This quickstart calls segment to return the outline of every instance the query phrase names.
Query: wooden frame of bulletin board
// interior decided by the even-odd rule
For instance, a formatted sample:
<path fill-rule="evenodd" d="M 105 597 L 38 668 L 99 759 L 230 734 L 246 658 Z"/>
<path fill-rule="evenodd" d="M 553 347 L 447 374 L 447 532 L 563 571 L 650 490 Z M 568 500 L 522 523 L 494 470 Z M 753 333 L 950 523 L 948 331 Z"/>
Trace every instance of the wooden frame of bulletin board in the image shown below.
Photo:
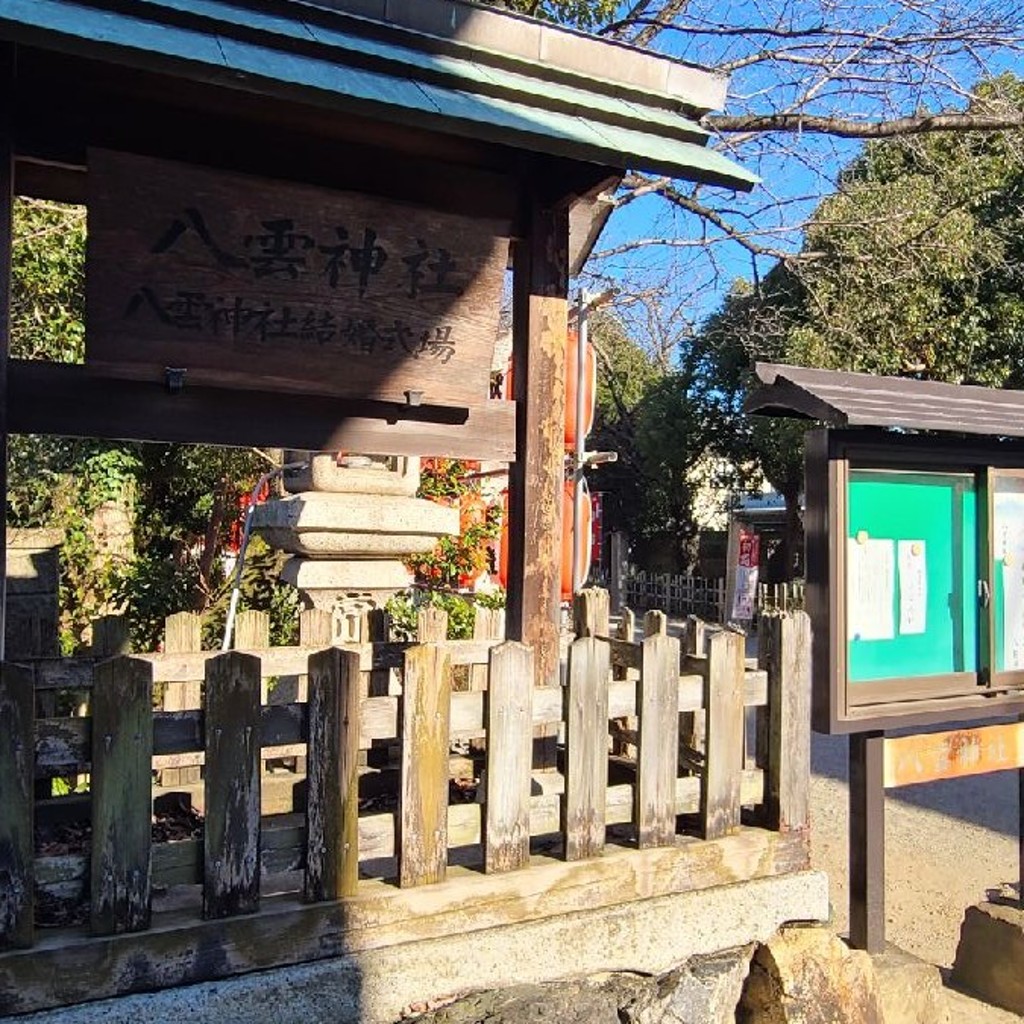
<path fill-rule="evenodd" d="M 879 431 L 818 431 L 808 434 L 806 520 L 808 606 L 815 629 L 813 715 L 815 730 L 835 734 L 990 718 L 1024 711 L 1024 443 L 966 442 Z"/>

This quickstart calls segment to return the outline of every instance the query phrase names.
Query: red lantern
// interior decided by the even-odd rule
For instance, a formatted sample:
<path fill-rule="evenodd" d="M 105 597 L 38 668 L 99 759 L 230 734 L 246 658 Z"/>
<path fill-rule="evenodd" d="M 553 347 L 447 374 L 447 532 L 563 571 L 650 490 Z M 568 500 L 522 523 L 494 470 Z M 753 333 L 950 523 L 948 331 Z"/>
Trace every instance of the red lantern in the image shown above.
<path fill-rule="evenodd" d="M 563 601 L 571 600 L 575 590 L 579 588 L 589 575 L 591 559 L 592 506 L 586 481 L 582 480 L 577 500 L 580 508 L 580 530 L 577 538 L 578 572 L 575 589 L 572 578 L 573 556 L 573 510 L 574 486 L 572 481 L 566 481 L 563 486 L 562 528 L 560 587 L 560 596 Z M 508 587 L 508 554 L 509 542 L 508 519 L 508 490 L 502 494 L 503 516 L 500 544 L 498 574 L 499 583 L 504 587 Z"/>
<path fill-rule="evenodd" d="M 564 423 L 564 443 L 567 448 L 576 449 L 576 410 L 578 347 L 578 335 L 575 329 L 570 329 L 567 338 L 565 370 L 566 392 L 566 403 Z M 584 439 L 593 429 L 596 404 L 596 359 L 592 345 L 588 342 L 585 351 L 583 384 L 584 388 L 583 431 L 582 435 Z M 505 399 L 515 398 L 513 380 L 513 367 L 511 359 L 506 372 L 504 391 Z"/>

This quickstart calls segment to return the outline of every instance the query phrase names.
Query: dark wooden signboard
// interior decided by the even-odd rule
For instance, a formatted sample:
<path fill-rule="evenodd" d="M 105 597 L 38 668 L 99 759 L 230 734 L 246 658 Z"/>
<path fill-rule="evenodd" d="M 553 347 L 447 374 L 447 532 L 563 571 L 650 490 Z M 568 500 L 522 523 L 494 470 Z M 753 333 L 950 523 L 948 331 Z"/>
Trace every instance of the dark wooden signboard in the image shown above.
<path fill-rule="evenodd" d="M 252 177 L 146 157 L 93 149 L 89 155 L 86 364 L 108 374 L 162 380 L 167 367 L 187 369 L 186 381 L 405 402 L 409 391 L 424 405 L 473 406 L 486 400 L 508 251 L 508 225 L 343 192 Z"/>

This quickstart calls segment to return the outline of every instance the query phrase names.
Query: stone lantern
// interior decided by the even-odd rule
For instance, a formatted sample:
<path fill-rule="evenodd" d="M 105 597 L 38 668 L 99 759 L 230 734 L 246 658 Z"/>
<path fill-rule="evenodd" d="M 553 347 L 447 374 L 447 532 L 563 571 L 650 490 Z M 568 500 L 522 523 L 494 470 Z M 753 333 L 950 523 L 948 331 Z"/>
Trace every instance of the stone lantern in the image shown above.
<path fill-rule="evenodd" d="M 280 577 L 297 588 L 306 607 L 332 612 L 332 643 L 360 640 L 360 624 L 364 611 L 383 607 L 390 597 L 412 584 L 412 575 L 404 563 L 412 556 L 431 552 L 440 537 L 459 534 L 459 510 L 415 497 L 419 481 L 419 459 L 410 457 L 378 458 L 361 455 L 312 454 L 304 468 L 284 474 L 286 497 L 265 502 L 254 511 L 253 529 L 272 547 L 290 554 Z M 304 453 L 286 453 L 286 463 L 302 459 Z"/>

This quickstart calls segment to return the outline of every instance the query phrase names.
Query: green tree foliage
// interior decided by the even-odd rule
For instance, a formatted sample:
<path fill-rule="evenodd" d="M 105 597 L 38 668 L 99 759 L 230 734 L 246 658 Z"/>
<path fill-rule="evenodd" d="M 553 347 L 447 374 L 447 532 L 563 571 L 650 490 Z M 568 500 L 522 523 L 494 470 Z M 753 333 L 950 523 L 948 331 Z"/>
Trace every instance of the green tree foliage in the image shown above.
<path fill-rule="evenodd" d="M 165 615 L 188 608 L 207 613 L 210 630 L 219 632 L 226 609 L 228 588 L 222 556 L 239 512 L 239 500 L 267 467 L 266 459 L 254 451 L 178 445 L 132 444 L 92 440 L 14 435 L 9 441 L 7 521 L 14 526 L 56 526 L 64 532 L 61 571 L 61 643 L 68 653 L 86 644 L 91 618 L 115 610 L 129 613 L 134 643 L 140 650 L 156 645 Z M 81 363 L 84 358 L 84 283 L 85 213 L 82 207 L 21 199 L 15 202 L 12 262 L 12 356 L 19 358 Z M 285 636 L 295 619 L 294 594 L 271 581 L 274 556 L 254 540 L 244 582 L 242 606 L 271 610 L 277 636 Z M 133 533 L 127 546 L 110 551 L 99 534 L 98 519 L 105 507 L 121 510 Z"/>
<path fill-rule="evenodd" d="M 820 204 L 808 224 L 803 249 L 794 259 L 776 264 L 756 289 L 741 282 L 704 326 L 700 339 L 717 361 L 717 375 L 736 412 L 756 359 L 952 382 L 1017 387 L 1024 386 L 1024 132 L 967 132 L 892 139 L 868 144 L 843 173 L 839 190 Z M 802 423 L 745 420 L 737 416 L 733 422 L 739 439 L 758 460 L 766 476 L 795 509 L 802 476 Z M 1024 109 L 1024 82 L 1004 75 L 975 89 L 980 103 Z"/>

